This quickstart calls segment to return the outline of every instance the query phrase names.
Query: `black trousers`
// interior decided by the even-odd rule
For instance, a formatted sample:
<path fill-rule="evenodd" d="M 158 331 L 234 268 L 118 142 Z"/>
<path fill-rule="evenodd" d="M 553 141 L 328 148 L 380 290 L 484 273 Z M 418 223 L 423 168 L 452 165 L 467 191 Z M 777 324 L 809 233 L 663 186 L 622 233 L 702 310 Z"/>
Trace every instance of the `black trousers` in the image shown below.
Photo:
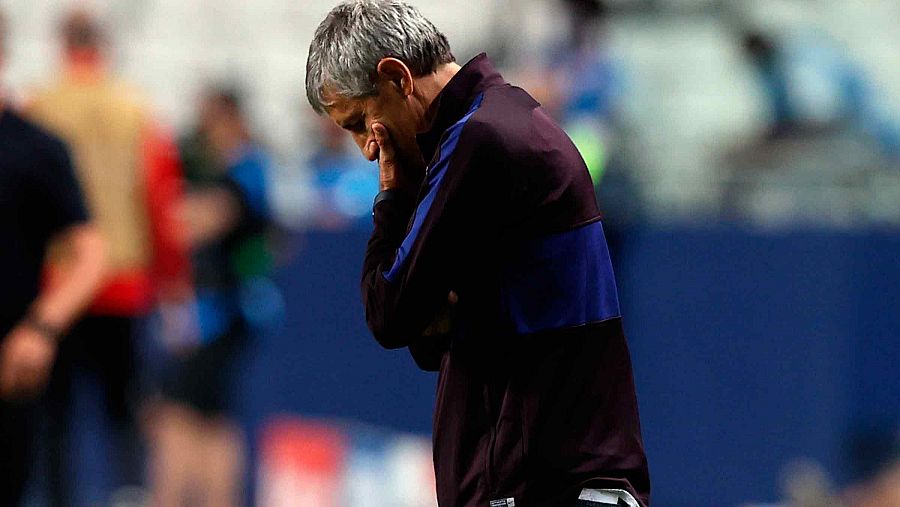
<path fill-rule="evenodd" d="M 73 405 L 73 386 L 76 375 L 90 376 L 102 390 L 104 413 L 100 415 L 106 419 L 108 427 L 112 428 L 113 461 L 108 467 L 115 484 L 139 484 L 142 476 L 140 441 L 136 420 L 137 388 L 136 359 L 134 341 L 136 319 L 130 317 L 108 316 L 87 316 L 74 326 L 70 334 L 61 343 L 51 379 L 45 396 L 47 468 L 44 474 L 50 501 L 54 506 L 64 507 L 72 504 L 74 479 L 80 471 L 72 469 L 75 458 L 70 444 L 72 440 L 69 429 L 75 413 Z"/>
<path fill-rule="evenodd" d="M 0 506 L 18 506 L 21 502 L 28 476 L 32 463 L 35 438 L 35 403 L 17 403 L 0 400 Z"/>

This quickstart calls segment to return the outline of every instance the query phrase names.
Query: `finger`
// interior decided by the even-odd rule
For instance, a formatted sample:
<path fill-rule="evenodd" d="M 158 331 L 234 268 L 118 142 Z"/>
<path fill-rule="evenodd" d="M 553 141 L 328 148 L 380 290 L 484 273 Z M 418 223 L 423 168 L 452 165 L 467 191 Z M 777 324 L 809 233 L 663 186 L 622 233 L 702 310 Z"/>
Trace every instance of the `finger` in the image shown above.
<path fill-rule="evenodd" d="M 367 160 L 374 161 L 378 159 L 379 155 L 379 147 L 377 141 L 373 140 L 368 142 L 364 148 L 363 153 Z"/>
<path fill-rule="evenodd" d="M 386 143 L 387 139 L 387 134 L 386 129 L 383 124 L 377 122 L 372 124 L 372 128 L 376 143 L 377 142 L 381 146 Z"/>
<path fill-rule="evenodd" d="M 374 123 L 372 127 L 376 142 L 380 152 L 380 160 L 386 161 L 387 160 L 393 160 L 394 150 L 386 127 L 380 123 Z"/>

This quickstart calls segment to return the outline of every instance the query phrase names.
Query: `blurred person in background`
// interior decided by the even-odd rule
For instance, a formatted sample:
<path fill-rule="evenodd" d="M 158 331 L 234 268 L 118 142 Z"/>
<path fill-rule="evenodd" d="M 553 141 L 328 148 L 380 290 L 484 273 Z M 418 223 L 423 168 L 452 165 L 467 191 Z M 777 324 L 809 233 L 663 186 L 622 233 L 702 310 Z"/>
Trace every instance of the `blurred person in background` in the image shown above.
<path fill-rule="evenodd" d="M 639 218 L 641 207 L 637 185 L 627 163 L 627 132 L 620 116 L 620 104 L 625 91 L 624 69 L 611 50 L 608 32 L 610 9 L 606 2 L 599 0 L 562 0 L 568 23 L 564 39 L 548 48 L 542 70 L 527 74 L 525 87 L 562 126 L 584 159 L 592 179 L 604 221 L 604 229 L 614 265 L 618 269 L 628 228 Z"/>
<path fill-rule="evenodd" d="M 547 48 L 540 70 L 524 73 L 527 87 L 547 111 L 562 124 L 581 152 L 595 185 L 599 185 L 605 170 L 610 145 L 614 145 L 618 103 L 623 92 L 622 69 L 609 50 L 607 37 L 609 9 L 602 0 L 562 0 L 568 23 L 564 38 Z"/>
<path fill-rule="evenodd" d="M 111 75 L 105 55 L 106 34 L 97 17 L 85 10 L 75 10 L 67 14 L 60 25 L 64 67 L 57 81 L 34 95 L 26 106 L 28 116 L 65 140 L 72 148 L 76 173 L 85 193 L 87 204 L 108 246 L 108 269 L 100 292 L 93 300 L 86 317 L 76 324 L 62 345 L 48 391 L 48 474 L 51 502 L 55 505 L 107 503 L 112 490 L 143 482 L 143 467 L 135 418 L 136 386 L 135 327 L 159 300 L 183 299 L 191 292 L 187 254 L 178 238 L 174 207 L 181 192 L 182 182 L 175 143 L 155 120 L 140 93 Z M 77 420 L 93 440 L 90 454 L 74 445 L 82 437 L 71 430 Z M 72 402 L 83 392 L 91 393 L 100 390 L 97 395 L 84 394 L 98 406 Z M 60 265 L 55 255 L 51 263 L 51 276 Z M 98 477 L 90 477 L 86 470 L 94 470 Z"/>
<path fill-rule="evenodd" d="M 618 269 L 623 258 L 623 250 L 628 228 L 638 220 L 641 210 L 639 191 L 627 160 L 627 133 L 620 116 L 621 101 L 625 91 L 625 71 L 621 62 L 617 60 L 610 47 L 609 34 L 609 6 L 602 0 L 564 0 L 569 20 L 569 31 L 567 41 L 552 53 L 550 69 L 558 96 L 554 102 L 557 106 L 556 116 L 584 159 L 592 179 L 604 219 L 604 227 L 614 266 Z"/>
<path fill-rule="evenodd" d="M 151 406 L 151 480 L 154 506 L 182 506 L 192 498 L 201 505 L 220 507 L 242 504 L 244 461 L 244 436 L 235 419 L 235 395 L 241 357 L 248 347 L 250 338 L 270 330 L 281 309 L 280 296 L 269 277 L 272 260 L 265 237 L 271 219 L 268 186 L 269 157 L 253 139 L 238 93 L 227 89 L 210 90 L 202 101 L 200 127 L 185 141 L 186 174 L 191 188 L 180 207 L 186 223 L 187 242 L 193 249 L 198 327 L 193 339 L 170 340 L 170 363 L 162 381 L 160 398 Z"/>
<path fill-rule="evenodd" d="M 60 140 L 21 117 L 7 106 L 4 95 L 0 93 L 0 237 L 4 243 L 0 251 L 0 396 L 0 505 L 15 507 L 20 504 L 35 449 L 35 401 L 48 381 L 60 343 L 67 329 L 91 301 L 101 282 L 104 260 L 104 242 L 97 228 L 89 222 L 87 210 L 71 164 L 67 147 Z M 45 255 L 52 241 L 65 255 L 52 276 L 40 287 Z M 0 70 L 3 66 L 6 35 L 4 18 L 0 12 Z"/>
<path fill-rule="evenodd" d="M 854 486 L 845 491 L 843 495 L 848 507 L 895 507 L 900 505 L 900 457 L 896 458 L 875 476 L 863 483 Z"/>
<path fill-rule="evenodd" d="M 854 484 L 842 491 L 841 498 L 848 507 L 889 507 L 900 506 L 900 425 L 882 420 L 872 420 L 865 424 L 859 424 L 849 435 L 847 441 L 854 473 Z"/>
<path fill-rule="evenodd" d="M 758 77 L 770 110 L 770 120 L 767 138 L 774 139 L 801 135 L 820 134 L 829 129 L 847 127 L 861 131 L 875 140 L 885 155 L 895 159 L 900 158 L 900 124 L 895 120 L 896 112 L 891 110 L 863 68 L 834 41 L 825 35 L 807 30 L 798 30 L 788 35 L 780 36 L 760 30 L 746 29 L 742 37 L 742 46 Z"/>
<path fill-rule="evenodd" d="M 900 433 L 879 441 L 879 449 L 866 449 L 865 453 L 870 455 L 865 460 L 873 460 L 879 464 L 859 480 L 854 481 L 842 491 L 833 484 L 821 463 L 813 460 L 803 459 L 790 462 L 785 468 L 782 475 L 782 486 L 784 500 L 772 507 L 895 507 L 900 505 Z M 755 507 L 752 503 L 746 507 Z"/>
<path fill-rule="evenodd" d="M 326 118 L 317 117 L 319 140 L 317 149 L 308 161 L 321 205 L 318 210 L 316 222 L 319 227 L 327 229 L 362 228 L 371 226 L 371 196 L 378 192 L 378 178 L 375 164 L 358 156 L 342 129 Z"/>

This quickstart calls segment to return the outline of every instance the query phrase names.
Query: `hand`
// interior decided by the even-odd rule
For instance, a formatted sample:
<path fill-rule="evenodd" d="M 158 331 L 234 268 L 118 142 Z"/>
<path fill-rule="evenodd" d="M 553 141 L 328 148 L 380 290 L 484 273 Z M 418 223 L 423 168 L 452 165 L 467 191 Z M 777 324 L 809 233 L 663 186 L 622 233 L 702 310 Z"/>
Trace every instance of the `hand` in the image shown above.
<path fill-rule="evenodd" d="M 178 241 L 188 248 L 194 248 L 224 237 L 233 231 L 240 221 L 241 204 L 233 192 L 225 188 L 212 188 L 190 192 L 186 195 L 179 204 L 174 207 L 170 221 L 179 226 L 179 234 Z"/>
<path fill-rule="evenodd" d="M 377 158 L 379 164 L 380 190 L 405 189 L 414 194 L 417 189 L 420 178 L 424 173 L 424 161 L 420 151 L 414 145 L 414 139 L 406 143 L 397 143 L 390 134 L 384 124 L 377 122 L 371 126 L 376 141 L 367 146 L 368 155 L 370 159 Z"/>
<path fill-rule="evenodd" d="M 451 329 L 454 317 L 455 307 L 458 301 L 458 297 L 456 293 L 452 291 L 448 295 L 447 302 L 443 309 L 440 313 L 424 332 L 423 335 L 427 337 L 445 335 L 449 333 Z"/>
<path fill-rule="evenodd" d="M 39 394 L 48 381 L 56 353 L 56 344 L 35 330 L 26 325 L 20 325 L 11 331 L 0 345 L 0 397 L 7 399 L 26 398 Z"/>

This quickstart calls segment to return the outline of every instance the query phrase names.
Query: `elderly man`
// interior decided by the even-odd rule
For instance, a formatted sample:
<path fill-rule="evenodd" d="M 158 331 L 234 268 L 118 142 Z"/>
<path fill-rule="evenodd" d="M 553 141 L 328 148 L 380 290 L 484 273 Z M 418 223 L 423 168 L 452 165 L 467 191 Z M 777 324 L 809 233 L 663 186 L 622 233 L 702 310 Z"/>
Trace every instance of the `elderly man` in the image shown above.
<path fill-rule="evenodd" d="M 445 36 L 412 7 L 395 0 L 355 0 L 335 7 L 317 29 L 308 55 L 306 88 L 311 106 L 350 132 L 366 158 L 379 161 L 381 190 L 374 202 L 375 229 L 364 260 L 362 292 L 368 324 L 378 342 L 388 348 L 408 347 L 419 366 L 440 371 L 434 420 L 434 458 L 440 506 L 541 507 L 587 505 L 648 505 L 650 488 L 628 350 L 622 328 L 615 283 L 588 170 L 571 141 L 526 92 L 505 82 L 483 53 L 461 67 L 456 64 Z"/>

